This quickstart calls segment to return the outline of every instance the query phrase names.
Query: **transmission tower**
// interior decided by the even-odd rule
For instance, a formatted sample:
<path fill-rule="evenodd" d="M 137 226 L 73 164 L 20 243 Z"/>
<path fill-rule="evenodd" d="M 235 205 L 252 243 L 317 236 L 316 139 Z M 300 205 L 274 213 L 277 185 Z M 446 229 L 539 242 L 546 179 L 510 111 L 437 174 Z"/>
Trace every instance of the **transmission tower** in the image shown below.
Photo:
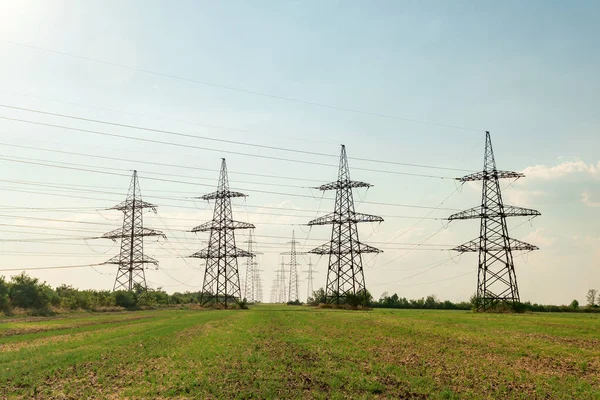
<path fill-rule="evenodd" d="M 257 269 L 255 273 L 256 280 L 255 283 L 256 295 L 255 302 L 263 303 L 263 294 L 262 279 L 260 273 L 261 270 Z"/>
<path fill-rule="evenodd" d="M 486 139 L 483 171 L 458 178 L 459 182 L 483 181 L 481 205 L 452 215 L 447 219 L 452 220 L 480 219 L 480 236 L 464 244 L 453 249 L 461 253 L 468 252 L 479 252 L 477 293 L 478 309 L 484 311 L 493 307 L 495 303 L 503 302 L 512 305 L 520 300 L 512 253 L 513 250 L 531 251 L 539 249 L 538 247 L 509 237 L 506 218 L 518 216 L 529 216 L 534 217 L 540 215 L 539 211 L 503 204 L 499 179 L 516 179 L 524 177 L 523 173 L 497 170 L 491 140 L 490 133 L 486 131 Z"/>
<path fill-rule="evenodd" d="M 366 292 L 361 253 L 380 253 L 380 250 L 360 242 L 356 223 L 362 222 L 383 222 L 382 217 L 355 212 L 352 189 L 373 186 L 367 183 L 351 180 L 345 148 L 342 144 L 338 176 L 338 180 L 315 188 L 323 191 L 332 190 L 336 191 L 334 212 L 309 222 L 309 226 L 332 224 L 332 237 L 331 241 L 308 252 L 310 253 L 329 256 L 326 291 L 326 299 L 328 303 L 345 303 L 348 295 L 360 294 Z"/>
<path fill-rule="evenodd" d="M 315 269 L 314 271 L 313 266 L 311 258 L 309 256 L 308 268 L 309 269 L 303 272 L 307 272 L 308 275 L 307 280 L 307 301 L 313 296 L 314 290 L 313 284 L 314 280 L 314 275 Z"/>
<path fill-rule="evenodd" d="M 158 266 L 158 261 L 144 254 L 143 247 L 143 238 L 147 236 L 165 236 L 162 232 L 143 227 L 143 210 L 149 208 L 156 212 L 156 206 L 142 200 L 137 171 L 134 170 L 126 200 L 109 209 L 124 212 L 123 226 L 105 234 L 101 237 L 114 240 L 121 239 L 120 254 L 108 260 L 104 264 L 117 264 L 118 268 L 113 290 L 133 290 L 135 286 L 141 286 L 143 290 L 147 290 L 144 265 L 150 263 Z"/>
<path fill-rule="evenodd" d="M 297 254 L 305 254 L 303 253 L 297 253 L 296 246 L 298 243 L 295 238 L 295 230 L 292 233 L 292 241 L 288 243 L 291 245 L 291 250 L 288 252 L 280 253 L 283 255 L 290 255 L 290 263 L 288 264 L 290 268 L 290 277 L 289 282 L 288 295 L 289 301 L 299 301 L 299 290 L 298 273 Z"/>
<path fill-rule="evenodd" d="M 279 278 L 279 273 L 280 272 L 276 271 L 277 272 L 276 276 L 273 281 L 271 288 L 271 293 L 270 302 L 273 303 L 277 303 L 278 301 L 278 288 L 280 277 Z"/>
<path fill-rule="evenodd" d="M 204 200 L 215 200 L 213 219 L 192 229 L 192 232 L 210 232 L 209 244 L 207 248 L 195 253 L 190 257 L 206 259 L 206 266 L 201 297 L 201 301 L 203 305 L 209 302 L 223 305 L 226 309 L 230 303 L 239 303 L 241 295 L 237 258 L 255 256 L 251 253 L 236 247 L 234 231 L 238 229 L 253 229 L 254 225 L 244 222 L 234 221 L 232 215 L 231 198 L 247 196 L 241 193 L 229 190 L 226 162 L 223 157 L 217 191 L 200 197 Z"/>
<path fill-rule="evenodd" d="M 286 288 L 286 284 L 285 267 L 284 258 L 282 257 L 280 269 L 276 271 L 277 273 L 277 302 L 282 303 L 286 303 L 288 298 Z"/>
<path fill-rule="evenodd" d="M 258 264 L 256 261 L 256 257 L 248 257 L 246 264 L 246 272 L 244 296 L 248 302 L 253 303 L 257 301 L 258 279 L 259 270 L 258 269 Z M 248 243 L 248 253 L 255 255 L 255 256 L 260 253 L 253 252 L 253 244 L 255 243 L 253 239 L 252 230 L 250 230 L 249 239 L 244 243 Z"/>

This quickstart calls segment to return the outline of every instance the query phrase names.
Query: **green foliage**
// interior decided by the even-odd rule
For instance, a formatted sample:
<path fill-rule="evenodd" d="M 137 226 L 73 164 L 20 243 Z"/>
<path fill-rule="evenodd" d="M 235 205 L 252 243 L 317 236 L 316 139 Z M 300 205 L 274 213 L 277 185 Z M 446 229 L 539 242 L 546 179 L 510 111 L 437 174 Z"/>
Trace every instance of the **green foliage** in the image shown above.
<path fill-rule="evenodd" d="M 476 306 L 476 304 L 472 302 L 476 301 L 475 295 L 472 297 L 471 302 L 454 303 L 449 301 L 441 301 L 434 295 L 430 295 L 425 298 L 413 299 L 402 298 L 395 294 L 389 296 L 387 292 L 382 294 L 379 300 L 371 303 L 371 307 L 380 308 L 416 309 L 432 309 L 461 310 L 469 310 Z"/>
<path fill-rule="evenodd" d="M 326 294 L 324 289 L 322 288 L 317 289 L 319 290 L 314 291 L 312 297 L 308 300 L 308 304 L 314 306 L 316 306 L 322 303 L 326 303 Z"/>
<path fill-rule="evenodd" d="M 569 306 L 570 307 L 574 310 L 578 310 L 579 308 L 579 304 L 578 300 L 574 299 Z"/>
<path fill-rule="evenodd" d="M 12 312 L 12 308 L 9 297 L 10 289 L 9 283 L 7 282 L 3 276 L 0 276 L 0 310 L 9 316 Z"/>
<path fill-rule="evenodd" d="M 12 306 L 25 309 L 38 310 L 46 310 L 50 307 L 51 300 L 55 298 L 55 292 L 45 283 L 39 283 L 38 278 L 32 278 L 23 273 L 12 277 L 9 286 L 9 297 Z"/>
<path fill-rule="evenodd" d="M 128 291 L 116 291 L 114 293 L 116 305 L 125 308 L 131 308 L 137 306 L 138 301 L 136 296 L 132 292 Z"/>
<path fill-rule="evenodd" d="M 301 305 L 304 304 L 297 299 L 293 301 L 289 301 L 288 300 L 287 305 L 290 305 L 299 306 Z"/>
<path fill-rule="evenodd" d="M 368 306 L 372 303 L 373 298 L 371 294 L 368 290 L 364 290 L 359 292 L 355 294 L 348 294 L 346 297 L 346 304 L 352 307 L 364 306 Z"/>
<path fill-rule="evenodd" d="M 14 277 L 9 281 L 0 275 L 0 311 L 7 315 L 12 315 L 15 309 L 25 310 L 29 315 L 52 315 L 53 309 L 66 310 L 82 310 L 97 311 L 114 309 L 115 307 L 132 309 L 138 307 L 151 307 L 182 304 L 198 303 L 201 296 L 201 292 L 168 294 L 161 289 L 145 289 L 138 284 L 131 293 L 127 291 L 89 290 L 81 290 L 68 285 L 61 285 L 53 289 L 45 283 L 23 273 Z"/>

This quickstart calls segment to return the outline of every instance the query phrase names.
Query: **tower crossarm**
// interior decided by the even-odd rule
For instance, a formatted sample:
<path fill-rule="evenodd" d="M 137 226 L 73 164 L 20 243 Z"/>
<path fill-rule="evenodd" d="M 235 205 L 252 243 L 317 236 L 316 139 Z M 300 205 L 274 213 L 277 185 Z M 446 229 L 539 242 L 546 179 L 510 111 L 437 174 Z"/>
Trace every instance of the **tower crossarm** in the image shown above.
<path fill-rule="evenodd" d="M 456 220 L 476 219 L 485 218 L 506 217 L 523 216 L 538 216 L 542 214 L 539 211 L 515 206 L 504 205 L 502 210 L 490 209 L 491 208 L 485 209 L 481 206 L 477 206 L 467 210 L 452 215 L 447 219 L 451 221 Z"/>
<path fill-rule="evenodd" d="M 355 253 L 353 254 L 366 253 L 382 253 L 382 250 L 376 248 L 359 242 L 353 242 L 353 247 L 338 247 L 335 242 L 328 242 L 314 249 L 309 251 L 308 253 L 321 255 L 329 255 L 334 254 L 338 255 L 343 254 L 348 254 Z"/>
<path fill-rule="evenodd" d="M 384 220 L 381 217 L 368 214 L 352 212 L 348 215 L 339 214 L 334 212 L 310 221 L 307 225 L 311 226 L 316 225 L 339 224 L 349 223 L 370 222 L 381 222 Z"/>
<path fill-rule="evenodd" d="M 373 185 L 363 182 L 359 181 L 343 180 L 339 180 L 334 182 L 329 183 L 313 188 L 323 191 L 331 190 L 346 189 L 359 188 L 364 187 L 368 188 Z"/>
<path fill-rule="evenodd" d="M 215 221 L 213 220 L 200 225 L 193 228 L 190 232 L 202 232 L 224 230 L 251 229 L 256 227 L 252 224 L 244 222 L 230 220 L 221 222 L 222 221 Z"/>
<path fill-rule="evenodd" d="M 131 231 L 124 231 L 123 228 L 118 228 L 114 230 L 106 233 L 100 237 L 115 240 L 121 238 L 127 238 L 131 237 Z M 139 237 L 154 236 L 158 236 L 167 237 L 164 233 L 160 231 L 148 228 L 136 228 L 134 232 L 134 236 Z"/>
<path fill-rule="evenodd" d="M 133 264 L 135 265 L 151 263 L 151 264 L 158 265 L 158 260 L 146 255 L 143 255 L 142 258 L 133 260 Z M 126 265 L 130 264 L 130 260 L 124 259 L 122 259 L 120 255 L 116 255 L 102 264 L 109 264 Z"/>
<path fill-rule="evenodd" d="M 505 246 L 502 241 L 487 240 L 485 247 L 480 247 L 480 239 L 476 238 L 462 245 L 453 248 L 452 250 L 462 253 L 467 252 L 477 252 L 481 250 L 491 252 L 508 250 L 529 251 L 540 250 L 537 246 L 515 239 L 511 238 L 508 239 L 509 246 Z"/>
<path fill-rule="evenodd" d="M 191 255 L 190 257 L 195 258 L 205 259 L 218 258 L 223 257 L 223 255 L 218 248 L 210 248 L 210 247 L 199 251 Z M 231 258 L 254 257 L 254 254 L 236 247 L 232 247 L 227 249 L 227 257 Z"/>
<path fill-rule="evenodd" d="M 136 209 L 140 209 L 151 208 L 156 213 L 157 206 L 153 204 L 137 199 L 133 200 L 129 199 L 122 202 L 113 207 L 112 207 L 107 210 L 118 210 L 123 211 L 128 209 L 132 209 L 135 206 Z"/>
<path fill-rule="evenodd" d="M 523 173 L 518 172 L 506 171 L 490 170 L 492 171 L 484 171 L 473 173 L 457 179 L 458 181 L 462 182 L 477 181 L 482 180 L 511 178 L 516 179 L 526 177 Z"/>
<path fill-rule="evenodd" d="M 240 192 L 233 191 L 229 190 L 218 190 L 220 191 L 213 192 L 196 198 L 204 200 L 210 200 L 227 198 L 246 197 L 247 197 L 247 195 Z"/>

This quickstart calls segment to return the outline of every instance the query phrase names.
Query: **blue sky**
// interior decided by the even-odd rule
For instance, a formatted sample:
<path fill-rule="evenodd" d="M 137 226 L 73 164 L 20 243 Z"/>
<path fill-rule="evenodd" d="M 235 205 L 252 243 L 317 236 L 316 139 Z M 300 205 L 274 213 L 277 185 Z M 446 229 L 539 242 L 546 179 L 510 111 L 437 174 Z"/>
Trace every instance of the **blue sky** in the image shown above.
<path fill-rule="evenodd" d="M 600 287 L 597 259 L 600 254 L 600 231 L 595 221 L 600 213 L 599 116 L 598 46 L 600 7 L 596 2 L 301 2 L 120 2 L 2 1 L 0 5 L 0 103 L 5 104 L 178 132 L 338 155 L 340 143 L 346 144 L 349 156 L 472 170 L 481 169 L 485 130 L 491 130 L 499 168 L 526 172 L 528 177 L 506 187 L 505 202 L 539 209 L 543 215 L 531 224 L 511 220 L 514 237 L 540 245 L 541 251 L 515 258 L 522 299 L 567 304 L 573 297 L 582 300 L 588 287 Z M 248 189 L 247 207 L 237 201 L 236 218 L 256 223 L 256 235 L 289 237 L 293 228 L 308 248 L 329 236 L 328 226 L 308 230 L 302 218 L 246 214 L 260 206 L 331 211 L 332 204 L 305 188 L 268 187 L 246 182 L 286 184 L 304 187 L 335 180 L 335 168 L 144 143 L 0 119 L 1 142 L 122 158 L 120 162 L 0 146 L 5 156 L 92 165 L 102 168 L 138 169 L 145 199 L 159 204 L 160 219 L 149 215 L 146 222 L 156 228 L 188 229 L 209 219 L 211 211 L 173 207 L 194 205 L 184 198 L 209 192 L 212 187 L 143 180 L 157 172 L 197 177 L 200 184 L 216 185 L 220 157 L 227 157 L 232 186 Z M 0 238 L 40 238 L 42 233 L 79 234 L 55 229 L 109 230 L 119 224 L 120 214 L 93 211 L 122 201 L 130 178 L 98 174 L 0 160 L 2 180 L 88 185 L 116 194 L 85 194 L 93 200 L 48 195 L 48 187 L 37 187 L 38 194 L 18 192 L 24 184 L 3 182 L 2 206 L 90 208 L 79 213 L 39 211 L 36 217 L 108 224 L 92 225 L 22 219 L 35 213 L 6 211 L 4 224 L 44 226 L 48 229 L 3 227 L 28 233 L 3 233 Z M 475 290 L 476 255 L 464 255 L 433 269 L 424 266 L 450 259 L 447 251 L 396 250 L 392 244 L 381 244 L 384 254 L 365 257 L 367 285 L 376 297 L 385 291 L 412 298 L 435 294 L 445 299 L 464 300 Z M 359 200 L 436 207 L 457 188 L 452 181 L 364 171 L 360 168 L 449 176 L 461 175 L 456 171 L 413 168 L 351 160 L 352 177 L 376 185 L 356 195 L 359 211 L 384 215 L 422 217 L 430 210 L 365 204 Z M 2 268 L 77 264 L 81 262 L 100 262 L 119 251 L 104 241 L 78 245 L 4 242 L 0 246 Z M 197 288 L 203 279 L 199 260 L 183 261 L 172 256 L 199 250 L 205 237 L 175 232 L 178 243 L 148 245 L 149 252 L 160 260 L 164 271 L 149 271 L 148 280 L 171 291 Z M 0 108 L 0 116 L 234 151 L 334 163 L 335 159 L 255 149 L 69 120 Z M 441 221 L 391 217 L 378 227 L 361 226 L 361 237 L 373 243 L 418 243 L 441 229 Z M 99 267 L 107 276 L 88 269 L 36 271 L 36 275 L 54 285 L 61 283 L 98 288 L 112 287 L 113 271 Z M 425 243 L 457 245 L 478 236 L 477 222 L 455 223 L 442 230 Z M 257 237 L 265 243 L 261 257 L 266 301 L 284 239 Z M 468 185 L 450 196 L 443 207 L 463 210 L 479 203 L 479 187 Z M 390 118 L 340 110 L 227 89 L 222 86 L 395 117 Z M 206 171 L 165 168 L 141 164 L 134 159 L 213 169 Z M 309 198 L 252 193 L 252 188 L 316 196 Z M 134 68 L 125 68 L 27 47 L 23 44 Z M 299 180 L 243 176 L 236 171 L 293 177 Z M 321 259 L 315 287 L 324 286 L 326 260 Z M 443 218 L 453 211 L 436 210 L 429 216 Z M 193 81 L 141 72 L 147 69 Z M 470 129 L 453 129 L 435 123 Z"/>

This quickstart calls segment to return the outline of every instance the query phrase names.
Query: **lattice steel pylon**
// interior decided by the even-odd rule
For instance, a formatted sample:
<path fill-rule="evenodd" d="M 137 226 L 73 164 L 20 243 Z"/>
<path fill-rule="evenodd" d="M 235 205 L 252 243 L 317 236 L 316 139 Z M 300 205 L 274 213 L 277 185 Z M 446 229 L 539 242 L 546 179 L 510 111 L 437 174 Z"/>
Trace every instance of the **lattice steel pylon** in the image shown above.
<path fill-rule="evenodd" d="M 274 279 L 271 287 L 270 300 L 271 303 L 277 303 L 278 297 L 278 291 L 279 277 L 279 273 L 277 272 L 276 276 Z"/>
<path fill-rule="evenodd" d="M 334 212 L 309 222 L 309 226 L 333 224 L 331 241 L 308 252 L 310 253 L 329 256 L 326 291 L 326 299 L 328 303 L 346 303 L 348 295 L 358 295 L 366 291 L 362 261 L 362 253 L 378 253 L 382 251 L 360 242 L 357 226 L 358 222 L 383 222 L 382 217 L 355 212 L 352 189 L 364 187 L 368 188 L 373 186 L 365 182 L 351 181 L 345 147 L 342 144 L 338 176 L 338 180 L 315 188 L 323 191 L 330 190 L 336 190 Z"/>
<path fill-rule="evenodd" d="M 147 236 L 165 236 L 162 232 L 143 227 L 143 210 L 149 208 L 156 212 L 156 206 L 142 200 L 137 171 L 134 170 L 126 200 L 108 210 L 121 210 L 124 214 L 122 227 L 102 235 L 102 237 L 114 240 L 121 239 L 120 254 L 108 260 L 104 264 L 117 264 L 118 268 L 113 290 L 133 290 L 136 285 L 140 285 L 144 291 L 147 289 L 144 265 L 150 263 L 158 266 L 158 261 L 144 254 L 143 243 L 143 238 Z"/>
<path fill-rule="evenodd" d="M 244 292 L 244 296 L 249 303 L 253 303 L 257 302 L 259 297 L 258 294 L 260 288 L 262 298 L 262 288 L 260 280 L 260 271 L 258 267 L 258 262 L 256 261 L 256 255 L 263 254 L 254 251 L 253 230 L 250 230 L 248 240 L 244 243 L 248 243 L 248 252 L 254 255 L 255 257 L 248 257 L 246 264 L 246 274 Z"/>
<path fill-rule="evenodd" d="M 314 275 L 315 269 L 314 271 L 313 266 L 311 258 L 309 257 L 308 265 L 308 269 L 305 271 L 308 275 L 307 276 L 307 301 L 313 296 L 314 290 Z"/>
<path fill-rule="evenodd" d="M 192 229 L 192 232 L 210 232 L 208 247 L 189 256 L 206 260 L 206 266 L 201 297 L 201 304 L 213 303 L 222 305 L 226 308 L 232 303 L 238 304 L 242 295 L 240 288 L 238 265 L 238 257 L 255 257 L 251 253 L 236 247 L 234 231 L 238 229 L 254 229 L 254 225 L 233 220 L 231 202 L 231 198 L 247 196 L 243 194 L 229 190 L 226 162 L 223 157 L 217 191 L 200 197 L 204 200 L 215 200 L 213 219 Z"/>
<path fill-rule="evenodd" d="M 290 266 L 290 275 L 288 291 L 288 297 L 289 301 L 299 301 L 299 282 L 298 271 L 297 254 L 304 254 L 302 253 L 297 253 L 296 246 L 298 243 L 295 238 L 295 231 L 292 232 L 292 241 L 290 242 L 291 248 L 289 252 L 284 252 L 280 254 L 285 255 L 289 255 L 290 257 L 289 268 Z"/>
<path fill-rule="evenodd" d="M 501 302 L 512 306 L 516 303 L 520 302 L 520 298 L 514 266 L 512 250 L 534 251 L 539 247 L 509 237 L 506 217 L 525 216 L 535 217 L 541 215 L 537 210 L 505 205 L 503 203 L 499 179 L 508 178 L 518 179 L 524 177 L 523 173 L 497 170 L 492 146 L 490 133 L 486 131 L 486 139 L 483 171 L 458 178 L 459 182 L 483 181 L 481 205 L 452 215 L 447 219 L 452 220 L 481 219 L 479 237 L 453 249 L 461 253 L 468 252 L 479 252 L 477 292 L 478 310 L 485 311 L 493 308 L 496 303 Z"/>
<path fill-rule="evenodd" d="M 286 303 L 288 300 L 286 288 L 286 284 L 285 267 L 284 259 L 282 256 L 280 269 L 276 271 L 277 275 L 277 303 Z"/>
<path fill-rule="evenodd" d="M 263 289 L 262 280 L 259 269 L 256 269 L 255 275 L 256 279 L 255 286 L 256 293 L 256 297 L 255 302 L 263 303 Z"/>

